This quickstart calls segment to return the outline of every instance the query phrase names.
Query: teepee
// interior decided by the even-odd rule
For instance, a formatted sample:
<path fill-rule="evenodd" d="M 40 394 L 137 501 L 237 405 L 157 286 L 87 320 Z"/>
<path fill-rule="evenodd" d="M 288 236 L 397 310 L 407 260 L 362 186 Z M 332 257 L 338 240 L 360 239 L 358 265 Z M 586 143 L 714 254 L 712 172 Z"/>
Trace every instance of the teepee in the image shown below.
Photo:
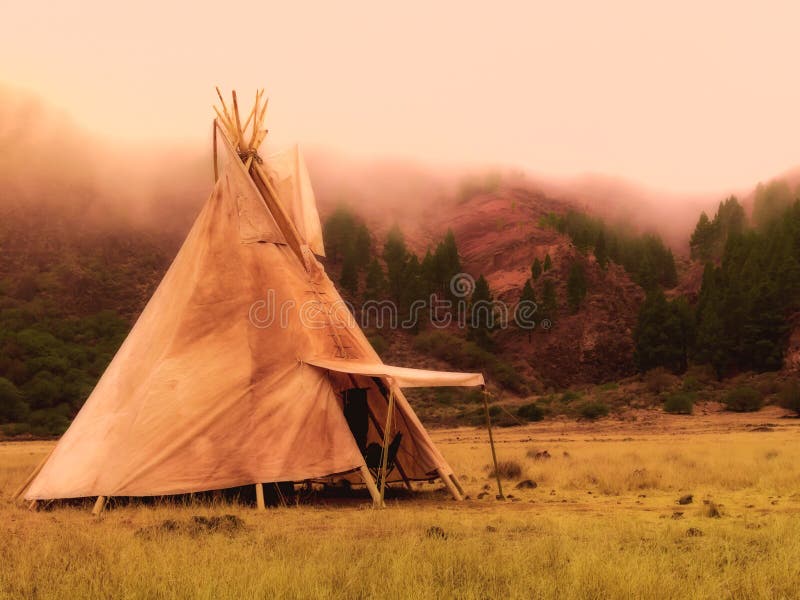
<path fill-rule="evenodd" d="M 96 512 L 110 496 L 160 496 L 255 485 L 259 507 L 263 505 L 263 483 L 312 481 L 339 475 L 365 484 L 376 504 L 382 504 L 385 482 L 441 479 L 457 500 L 464 492 L 401 391 L 406 386 L 483 386 L 481 374 L 445 373 L 384 365 L 354 321 L 316 256 L 324 256 L 322 232 L 308 173 L 298 148 L 264 158 L 258 153 L 267 131 L 262 127 L 267 103 L 260 92 L 247 118 L 242 120 L 235 91 L 230 106 L 222 99 L 213 125 L 215 186 L 168 271 L 75 420 L 46 459 L 17 493 L 30 501 L 97 496 Z M 365 441 L 382 445 L 380 491 L 365 462 L 363 439 L 358 443 L 344 404 L 352 389 L 366 398 Z M 387 478 L 386 457 L 390 434 L 402 433 L 395 457 L 396 468 Z"/>

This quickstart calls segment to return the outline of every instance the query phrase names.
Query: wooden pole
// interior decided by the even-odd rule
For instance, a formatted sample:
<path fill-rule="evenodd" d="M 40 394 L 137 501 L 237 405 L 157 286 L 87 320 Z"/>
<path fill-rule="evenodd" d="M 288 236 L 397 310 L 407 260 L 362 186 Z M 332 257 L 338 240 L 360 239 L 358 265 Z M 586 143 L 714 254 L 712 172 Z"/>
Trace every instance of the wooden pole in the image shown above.
<path fill-rule="evenodd" d="M 455 474 L 452 473 L 448 475 L 450 479 L 453 483 L 459 492 L 462 497 L 465 497 L 466 495 L 460 483 L 456 477 Z"/>
<path fill-rule="evenodd" d="M 249 145 L 252 150 L 258 150 L 258 147 L 266 134 L 268 130 L 263 130 L 263 134 L 261 129 L 263 122 L 269 99 L 266 98 L 260 113 L 254 122 Z"/>
<path fill-rule="evenodd" d="M 212 144 L 214 180 L 215 185 L 218 180 L 218 159 L 217 136 L 217 124 L 216 118 L 212 124 Z"/>
<path fill-rule="evenodd" d="M 221 105 L 226 116 L 229 116 L 227 106 L 224 99 L 218 86 L 216 86 L 215 89 L 217 93 L 219 100 L 220 98 Z"/>
<path fill-rule="evenodd" d="M 388 391 L 380 377 L 371 377 L 372 380 L 379 392 L 386 400 L 388 405 L 389 400 L 387 391 Z M 397 469 L 403 479 L 408 490 L 412 490 L 411 483 L 398 459 L 396 457 L 395 464 Z M 379 424 L 377 419 L 370 409 L 368 404 L 369 413 L 380 436 L 383 436 L 383 432 Z"/>
<path fill-rule="evenodd" d="M 282 206 L 278 197 L 269 180 L 268 176 L 257 162 L 253 162 L 250 168 L 250 172 L 256 185 L 272 215 L 290 247 L 305 268 L 305 260 L 301 249 L 303 242 L 292 221 Z"/>
<path fill-rule="evenodd" d="M 30 485 L 42 469 L 56 448 L 54 446 L 30 474 L 23 484 L 18 488 L 12 497 L 12 501 L 16 501 Z"/>
<path fill-rule="evenodd" d="M 237 97 L 236 91 L 232 89 L 233 110 L 237 135 L 237 145 L 241 151 L 246 149 L 242 147 L 243 137 L 243 133 L 241 123 Z"/>
<path fill-rule="evenodd" d="M 384 499 L 387 471 L 388 462 L 389 438 L 394 406 L 394 393 L 393 389 L 390 389 L 386 423 L 384 430 L 383 447 L 381 454 L 380 487 L 380 497 L 382 505 Z"/>
<path fill-rule="evenodd" d="M 233 129 L 231 125 L 226 116 L 225 116 L 218 110 L 216 106 L 213 106 L 214 110 L 219 120 L 226 129 L 228 137 L 233 137 Z"/>
<path fill-rule="evenodd" d="M 106 502 L 106 496 L 98 496 L 96 501 L 92 510 L 92 516 L 99 516 L 104 509 Z"/>
<path fill-rule="evenodd" d="M 379 436 L 382 438 L 384 437 L 384 431 L 377 419 L 368 402 L 367 403 L 367 408 L 368 414 Z M 412 490 L 411 482 L 410 481 L 402 468 L 401 464 L 395 459 L 395 465 L 402 478 L 407 489 Z"/>
<path fill-rule="evenodd" d="M 373 500 L 373 507 L 383 507 L 384 505 L 377 487 L 365 463 L 359 469 L 365 484 Z"/>
<path fill-rule="evenodd" d="M 368 394 L 366 405 L 368 415 L 380 438 L 384 438 L 384 431 L 379 422 L 369 403 L 369 396 Z M 410 481 L 406 475 L 397 457 L 395 460 L 395 465 L 402 478 L 407 489 L 410 491 L 413 489 Z M 349 373 L 348 376 L 353 388 L 359 388 L 358 383 L 353 374 Z M 380 386 L 376 385 L 376 387 L 381 395 L 383 396 L 383 392 Z M 379 382 L 379 378 L 372 378 L 373 382 L 377 379 Z"/>
<path fill-rule="evenodd" d="M 273 483 L 273 484 L 275 492 L 282 507 L 287 507 L 287 503 L 285 498 L 280 488 L 280 486 L 277 482 Z"/>
<path fill-rule="evenodd" d="M 483 397 L 485 409 L 487 426 L 493 461 L 495 475 L 496 477 L 498 489 L 498 493 L 500 500 L 505 499 L 503 494 L 501 481 L 498 466 L 491 424 L 491 420 L 488 402 L 487 398 L 488 394 L 484 385 L 483 392 Z"/>
<path fill-rule="evenodd" d="M 255 486 L 257 510 L 261 511 L 265 510 L 265 504 L 263 484 L 261 483 L 256 483 Z"/>
<path fill-rule="evenodd" d="M 257 113 L 259 104 L 260 96 L 261 92 L 257 89 L 255 99 L 255 103 L 248 116 L 243 126 L 243 132 L 246 132 L 249 125 L 255 113 Z M 255 131 L 255 123 L 254 125 L 253 131 Z"/>
<path fill-rule="evenodd" d="M 459 501 L 463 500 L 463 498 L 456 487 L 451 479 L 449 474 L 441 468 L 437 468 L 437 472 L 447 488 L 453 496 L 455 500 Z"/>

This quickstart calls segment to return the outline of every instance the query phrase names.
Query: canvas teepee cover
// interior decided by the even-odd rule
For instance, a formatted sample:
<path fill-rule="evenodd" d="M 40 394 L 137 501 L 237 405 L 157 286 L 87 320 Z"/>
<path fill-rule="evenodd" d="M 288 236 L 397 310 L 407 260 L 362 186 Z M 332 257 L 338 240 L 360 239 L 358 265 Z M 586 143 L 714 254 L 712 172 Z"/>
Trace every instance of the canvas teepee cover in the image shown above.
<path fill-rule="evenodd" d="M 28 500 L 98 496 L 150 496 L 219 489 L 254 483 L 313 479 L 363 469 L 365 462 L 343 414 L 340 392 L 353 387 L 366 388 L 372 420 L 370 441 L 381 441 L 379 424 L 386 421 L 389 395 L 394 394 L 394 427 L 403 434 L 394 478 L 421 479 L 441 476 L 456 495 L 452 472 L 400 391 L 400 386 L 483 385 L 481 375 L 420 371 L 384 365 L 356 324 L 349 321 L 340 296 L 313 254 L 322 254 L 321 230 L 307 174 L 298 149 L 260 166 L 258 155 L 238 139 L 231 140 L 232 117 L 226 112 L 218 159 L 221 165 L 215 187 L 166 275 L 79 414 L 24 493 Z M 283 217 L 267 207 L 277 198 L 283 207 Z M 265 199 L 264 181 L 255 178 L 257 167 L 274 197 Z M 300 236 L 300 254 L 288 239 L 290 235 Z M 295 227 L 287 230 L 286 215 Z"/>

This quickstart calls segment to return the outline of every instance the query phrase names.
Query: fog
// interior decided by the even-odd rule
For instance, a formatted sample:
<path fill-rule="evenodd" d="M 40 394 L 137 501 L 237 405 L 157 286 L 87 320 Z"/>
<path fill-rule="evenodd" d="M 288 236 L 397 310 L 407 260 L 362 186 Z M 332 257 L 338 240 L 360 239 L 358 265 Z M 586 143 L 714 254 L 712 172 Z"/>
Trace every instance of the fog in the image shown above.
<path fill-rule="evenodd" d="M 87 134 L 66 114 L 33 95 L 7 87 L 0 89 L 0 210 L 35 213 L 37 218 L 63 218 L 81 228 L 140 228 L 180 236 L 184 235 L 212 188 L 210 133 L 205 143 L 153 143 L 113 142 L 100 136 Z M 567 178 L 528 173 L 496 165 L 481 167 L 442 167 L 406 159 L 364 159 L 331 149 L 313 147 L 305 149 L 312 180 L 323 217 L 339 204 L 351 205 L 378 233 L 397 223 L 408 233 L 425 224 L 424 217 L 430 210 L 459 211 L 456 199 L 465 182 L 491 174 L 504 186 L 520 186 L 539 191 L 603 218 L 608 222 L 659 232 L 678 253 L 685 253 L 686 241 L 702 209 L 712 213 L 719 202 L 733 192 L 746 199 L 757 182 L 747 189 L 722 189 L 718 194 L 688 195 L 660 192 L 618 177 L 595 175 Z"/>

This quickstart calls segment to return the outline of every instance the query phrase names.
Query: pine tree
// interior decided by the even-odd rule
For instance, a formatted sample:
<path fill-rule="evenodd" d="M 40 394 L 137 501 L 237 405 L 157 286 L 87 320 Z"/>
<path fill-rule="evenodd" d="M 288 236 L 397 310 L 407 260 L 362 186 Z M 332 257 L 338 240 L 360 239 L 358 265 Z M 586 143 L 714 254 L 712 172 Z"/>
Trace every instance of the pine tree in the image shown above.
<path fill-rule="evenodd" d="M 693 324 L 688 305 L 680 301 L 668 302 L 660 289 L 656 288 L 649 293 L 640 310 L 637 326 L 634 333 L 635 351 L 635 358 L 638 370 L 643 371 L 658 367 L 663 367 L 676 372 L 683 372 L 687 366 L 687 351 L 693 336 Z"/>
<path fill-rule="evenodd" d="M 433 272 L 436 283 L 436 291 L 441 291 L 445 296 L 453 300 L 450 284 L 453 277 L 462 272 L 462 267 L 459 256 L 455 236 L 449 228 L 443 240 L 437 247 L 433 257 Z"/>
<path fill-rule="evenodd" d="M 526 305 L 528 311 L 535 310 L 536 304 L 536 297 L 530 279 L 527 279 L 521 292 L 519 300 L 520 305 Z M 527 329 L 528 342 L 531 342 L 532 327 Z M 532 323 L 526 323 L 526 325 L 531 326 L 534 324 Z"/>
<path fill-rule="evenodd" d="M 420 276 L 424 289 L 426 298 L 430 297 L 431 295 L 441 291 L 441 285 L 438 262 L 436 256 L 428 249 L 421 263 Z"/>
<path fill-rule="evenodd" d="M 571 265 L 567 282 L 567 295 L 570 311 L 573 313 L 577 312 L 587 292 L 587 286 L 584 269 L 577 261 Z"/>
<path fill-rule="evenodd" d="M 702 211 L 694 231 L 690 238 L 690 254 L 692 258 L 703 260 L 710 260 L 712 256 L 712 248 L 714 241 L 714 228 L 706 213 Z"/>
<path fill-rule="evenodd" d="M 377 259 L 373 258 L 368 267 L 365 282 L 365 296 L 367 300 L 377 300 L 381 299 L 386 287 L 386 282 L 383 269 Z"/>
<path fill-rule="evenodd" d="M 476 281 L 475 286 L 470 301 L 470 312 L 468 320 L 468 339 L 475 342 L 479 346 L 485 349 L 491 349 L 491 331 L 494 326 L 494 310 L 492 305 L 493 299 L 487 280 L 481 275 Z"/>
<path fill-rule="evenodd" d="M 406 268 L 406 264 L 409 258 L 409 253 L 406 247 L 403 235 L 398 226 L 394 226 L 387 235 L 387 239 L 383 251 L 383 258 L 387 267 L 387 286 L 391 298 L 397 302 L 400 302 L 404 292 L 405 283 L 404 278 Z"/>
<path fill-rule="evenodd" d="M 345 254 L 340 277 L 340 285 L 353 296 L 357 295 L 358 289 L 358 261 L 357 256 L 354 251 L 350 250 Z"/>
<path fill-rule="evenodd" d="M 421 264 L 415 254 L 410 254 L 408 259 L 405 264 L 402 276 L 403 288 L 399 298 L 401 307 L 405 315 L 410 315 L 409 310 L 416 301 L 426 301 L 423 282 L 421 276 Z M 415 323 L 414 330 L 417 330 L 421 324 L 418 319 Z"/>
<path fill-rule="evenodd" d="M 363 223 L 357 228 L 353 243 L 354 257 L 359 270 L 364 268 L 369 264 L 371 257 L 371 240 L 369 231 Z"/>
<path fill-rule="evenodd" d="M 547 272 L 551 270 L 553 265 L 550 256 L 548 252 L 545 257 L 543 268 L 543 272 Z"/>
<path fill-rule="evenodd" d="M 558 304 L 555 284 L 553 280 L 549 278 L 546 278 L 543 283 L 541 307 L 542 317 L 547 319 L 552 323 L 555 321 Z"/>
<path fill-rule="evenodd" d="M 533 263 L 531 268 L 531 272 L 533 281 L 538 280 L 542 273 L 542 265 L 539 259 L 540 258 L 536 258 Z"/>

